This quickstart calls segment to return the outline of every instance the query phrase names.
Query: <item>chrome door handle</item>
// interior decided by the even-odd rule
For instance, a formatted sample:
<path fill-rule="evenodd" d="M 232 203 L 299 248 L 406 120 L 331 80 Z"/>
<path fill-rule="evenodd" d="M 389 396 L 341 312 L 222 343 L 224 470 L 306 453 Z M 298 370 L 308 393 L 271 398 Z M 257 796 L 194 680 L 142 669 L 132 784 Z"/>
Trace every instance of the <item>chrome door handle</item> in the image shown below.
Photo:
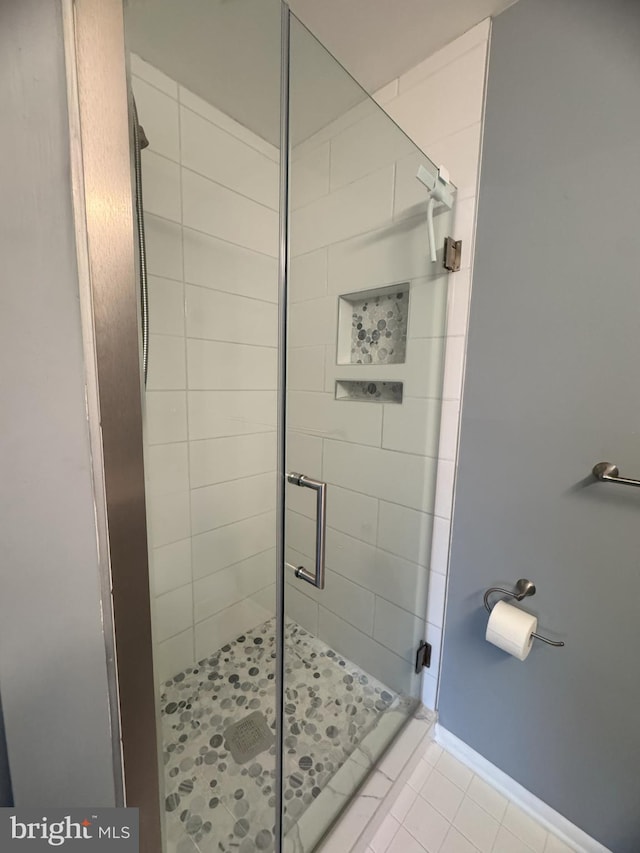
<path fill-rule="evenodd" d="M 640 487 L 640 480 L 625 478 L 619 476 L 619 469 L 615 464 L 606 462 L 600 462 L 595 465 L 592 470 L 593 476 L 600 481 L 616 483 L 636 487 Z"/>
<path fill-rule="evenodd" d="M 309 488 L 316 492 L 316 535 L 315 558 L 315 573 L 313 574 L 302 566 L 296 567 L 286 564 L 294 570 L 295 576 L 306 581 L 321 590 L 325 588 L 325 554 L 326 532 L 326 498 L 327 484 L 304 475 L 293 472 L 286 475 L 288 482 L 297 486 Z"/>

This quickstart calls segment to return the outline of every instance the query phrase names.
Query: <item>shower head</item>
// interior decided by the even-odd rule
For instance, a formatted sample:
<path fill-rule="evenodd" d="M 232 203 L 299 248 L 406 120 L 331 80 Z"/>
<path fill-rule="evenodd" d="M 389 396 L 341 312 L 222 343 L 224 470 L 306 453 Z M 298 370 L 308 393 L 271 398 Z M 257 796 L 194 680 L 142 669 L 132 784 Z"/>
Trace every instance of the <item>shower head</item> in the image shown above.
<path fill-rule="evenodd" d="M 131 119 L 133 128 L 134 142 L 138 151 L 141 151 L 149 146 L 149 141 L 142 126 L 139 121 L 136 100 L 131 92 L 132 114 Z"/>
<path fill-rule="evenodd" d="M 150 143 L 145 133 L 144 129 L 142 125 L 138 123 L 137 128 L 138 126 L 138 142 L 140 150 L 142 150 L 148 147 Z"/>

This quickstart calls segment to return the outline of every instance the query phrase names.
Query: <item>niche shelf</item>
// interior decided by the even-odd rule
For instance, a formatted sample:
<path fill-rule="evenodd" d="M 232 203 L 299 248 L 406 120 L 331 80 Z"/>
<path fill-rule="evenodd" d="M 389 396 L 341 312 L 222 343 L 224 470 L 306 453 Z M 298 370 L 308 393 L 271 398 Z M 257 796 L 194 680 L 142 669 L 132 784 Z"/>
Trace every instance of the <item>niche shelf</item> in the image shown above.
<path fill-rule="evenodd" d="M 343 295 L 339 296 L 338 331 L 338 347 L 337 360 L 338 364 L 390 364 L 405 363 L 409 307 L 409 282 L 401 284 Z"/>
<path fill-rule="evenodd" d="M 403 382 L 398 382 L 346 380 L 337 380 L 335 384 L 335 400 L 359 401 L 401 404 L 403 397 Z"/>

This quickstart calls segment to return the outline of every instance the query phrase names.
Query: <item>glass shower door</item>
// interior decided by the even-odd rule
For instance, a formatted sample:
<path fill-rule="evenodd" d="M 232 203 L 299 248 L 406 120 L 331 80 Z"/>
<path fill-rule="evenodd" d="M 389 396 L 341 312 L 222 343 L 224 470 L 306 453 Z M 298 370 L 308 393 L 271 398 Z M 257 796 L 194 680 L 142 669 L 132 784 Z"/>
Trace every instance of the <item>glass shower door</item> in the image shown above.
<path fill-rule="evenodd" d="M 136 136 L 149 144 L 140 151 L 142 198 L 138 197 L 145 228 L 149 317 L 148 376 L 142 395 L 153 636 L 166 853 L 276 850 L 277 774 L 276 729 L 276 433 L 281 37 L 280 0 L 250 0 L 241 4 L 195 0 L 187 5 L 168 0 L 130 0 L 125 6 L 131 87 L 141 128 Z"/>
<path fill-rule="evenodd" d="M 421 676 L 414 670 L 418 643 L 429 636 L 426 612 L 441 391 L 447 277 L 440 261 L 430 261 L 427 188 L 415 178 L 420 166 L 431 181 L 437 169 L 292 15 L 289 40 L 281 40 L 279 0 L 252 0 L 241 13 L 234 4 L 199 1 L 188 16 L 172 0 L 130 0 L 126 18 L 132 89 L 147 145 L 140 153 L 149 301 L 149 372 L 143 398 L 153 636 L 163 769 L 166 849 L 172 853 L 279 851 L 280 792 L 285 850 L 314 849 L 369 770 L 420 702 Z M 277 390 L 286 402 L 286 453 L 284 614 L 277 591 L 280 518 L 277 506 Z M 278 232 L 279 219 L 290 258 L 287 305 L 278 294 L 278 261 L 285 268 Z M 287 380 L 279 372 L 278 319 L 287 313 Z M 281 62 L 289 56 L 289 112 L 280 111 Z M 288 174 L 280 175 L 281 122 L 289 115 Z M 449 228 L 450 211 L 436 207 L 434 227 L 440 247 Z M 279 180 L 289 187 L 289 210 L 280 211 Z M 277 714 L 282 687 L 283 717 Z"/>
<path fill-rule="evenodd" d="M 420 703 L 421 673 L 416 671 L 417 646 L 429 635 L 426 619 L 440 416 L 448 275 L 442 267 L 442 247 L 450 226 L 451 210 L 435 208 L 438 262 L 431 261 L 427 216 L 429 192 L 416 176 L 420 166 L 434 179 L 438 170 L 293 16 L 290 53 L 289 271 L 285 551 L 283 829 L 293 849 L 313 850 L 386 747 Z"/>

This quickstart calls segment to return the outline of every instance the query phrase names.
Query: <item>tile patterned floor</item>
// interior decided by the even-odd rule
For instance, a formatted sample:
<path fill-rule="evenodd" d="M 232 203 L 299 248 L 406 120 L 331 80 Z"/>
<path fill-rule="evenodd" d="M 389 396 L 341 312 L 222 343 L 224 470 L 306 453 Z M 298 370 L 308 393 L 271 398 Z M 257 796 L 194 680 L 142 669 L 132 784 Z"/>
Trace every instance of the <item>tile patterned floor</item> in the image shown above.
<path fill-rule="evenodd" d="M 370 844 L 368 853 L 571 853 L 571 848 L 551 834 L 528 815 L 454 757 L 431 740 L 412 775 L 400 793 Z"/>
<path fill-rule="evenodd" d="M 229 726 L 258 711 L 275 730 L 275 693 L 274 689 L 275 623 L 271 619 L 165 683 L 161 704 L 166 786 L 166 822 L 168 849 L 172 853 L 250 853 L 273 850 L 275 745 L 243 764 L 236 763 L 226 746 L 225 733 Z M 394 711 L 407 702 L 296 624 L 289 621 L 285 634 L 286 689 L 285 694 L 285 831 L 290 829 L 387 712 Z"/>

